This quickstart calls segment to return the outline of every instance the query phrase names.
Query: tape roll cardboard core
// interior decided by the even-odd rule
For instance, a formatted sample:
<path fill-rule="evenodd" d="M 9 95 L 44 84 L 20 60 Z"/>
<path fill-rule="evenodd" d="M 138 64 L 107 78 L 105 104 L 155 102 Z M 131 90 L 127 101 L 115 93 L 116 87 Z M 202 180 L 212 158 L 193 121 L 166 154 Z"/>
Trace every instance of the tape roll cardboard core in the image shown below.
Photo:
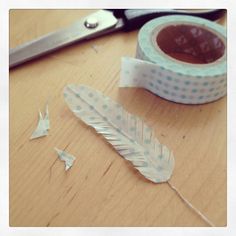
<path fill-rule="evenodd" d="M 179 24 L 181 25 L 174 25 L 168 26 L 160 30 L 156 37 L 156 42 L 158 46 L 164 53 L 173 58 L 185 62 L 195 64 L 205 64 L 212 63 L 223 56 L 225 52 L 225 46 L 221 38 L 212 32 L 199 26 L 191 25 Z"/>

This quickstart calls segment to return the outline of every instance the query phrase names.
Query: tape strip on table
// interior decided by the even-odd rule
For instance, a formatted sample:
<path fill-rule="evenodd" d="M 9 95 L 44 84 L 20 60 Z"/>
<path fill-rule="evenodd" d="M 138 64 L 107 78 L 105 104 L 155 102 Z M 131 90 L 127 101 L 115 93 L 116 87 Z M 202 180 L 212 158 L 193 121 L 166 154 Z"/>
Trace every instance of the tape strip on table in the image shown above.
<path fill-rule="evenodd" d="M 122 57 L 120 87 L 137 87 L 144 88 L 165 99 L 175 102 L 187 104 L 200 104 L 214 101 L 226 95 L 227 85 L 226 42 L 226 30 L 223 26 L 207 20 L 196 17 L 188 16 L 180 16 L 175 15 L 171 16 L 166 16 L 155 19 L 145 24 L 139 32 L 137 45 L 136 58 Z"/>

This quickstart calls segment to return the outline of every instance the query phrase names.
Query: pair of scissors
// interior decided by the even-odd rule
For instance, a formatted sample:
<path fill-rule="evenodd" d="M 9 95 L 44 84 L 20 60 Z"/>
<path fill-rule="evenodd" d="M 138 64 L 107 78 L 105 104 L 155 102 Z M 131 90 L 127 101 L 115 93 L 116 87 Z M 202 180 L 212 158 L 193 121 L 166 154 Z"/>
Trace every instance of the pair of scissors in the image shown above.
<path fill-rule="evenodd" d="M 188 10 L 172 9 L 168 10 L 164 9 L 109 9 L 107 10 L 100 10 L 83 18 L 66 28 L 58 31 L 53 32 L 19 46 L 10 50 L 9 61 L 9 67 L 12 68 L 31 60 L 44 55 L 61 48 L 83 40 L 87 40 L 122 30 L 125 31 L 129 31 L 138 29 L 147 22 L 152 19 L 163 16 L 176 14 L 181 15 L 190 15 L 205 18 L 211 20 L 216 20 L 224 14 L 225 10 L 223 9 L 199 10 Z"/>

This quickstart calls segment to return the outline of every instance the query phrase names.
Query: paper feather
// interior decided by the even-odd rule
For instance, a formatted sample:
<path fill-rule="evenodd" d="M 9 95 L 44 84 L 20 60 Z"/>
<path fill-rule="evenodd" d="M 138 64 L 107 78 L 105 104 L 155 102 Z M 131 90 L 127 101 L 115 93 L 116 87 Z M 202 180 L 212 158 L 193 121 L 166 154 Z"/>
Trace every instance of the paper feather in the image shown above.
<path fill-rule="evenodd" d="M 163 145 L 155 138 L 154 131 L 149 127 L 138 117 L 129 113 L 119 104 L 115 102 L 98 91 L 95 90 L 86 86 L 78 85 L 69 85 L 64 88 L 64 98 L 73 113 L 88 125 L 93 127 L 98 133 L 103 135 L 107 141 L 111 144 L 122 157 L 131 162 L 138 171 L 149 180 L 156 183 L 166 182 L 170 179 L 174 166 L 174 157 L 172 152 L 164 145 Z"/>

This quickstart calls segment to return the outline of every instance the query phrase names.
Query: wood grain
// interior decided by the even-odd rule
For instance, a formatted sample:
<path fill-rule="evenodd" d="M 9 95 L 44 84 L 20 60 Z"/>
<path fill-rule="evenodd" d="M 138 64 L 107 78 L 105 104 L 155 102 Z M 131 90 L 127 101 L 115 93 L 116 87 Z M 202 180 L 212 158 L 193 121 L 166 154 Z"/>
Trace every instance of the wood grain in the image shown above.
<path fill-rule="evenodd" d="M 121 56 L 134 56 L 138 31 L 127 33 L 118 33 L 71 46 L 14 69 L 10 70 L 10 226 L 208 226 L 184 204 L 167 184 L 154 184 L 146 180 L 112 149 L 103 138 L 81 122 L 70 112 L 63 99 L 62 91 L 64 86 L 70 83 L 85 84 L 101 91 L 120 103 L 130 112 L 140 116 L 154 129 L 159 140 L 174 151 L 176 164 L 171 181 L 192 204 L 200 210 L 218 226 L 226 226 L 227 205 L 226 196 L 226 98 L 204 105 L 185 105 L 173 103 L 160 98 L 143 89 L 118 89 Z M 10 46 L 13 47 L 56 29 L 64 27 L 95 10 L 10 10 Z M 38 109 L 43 110 L 48 99 L 51 124 L 50 136 L 30 141 L 29 137 L 36 126 Z M 64 149 L 78 158 L 69 172 L 64 172 L 64 165 L 57 157 L 54 147 Z"/>

